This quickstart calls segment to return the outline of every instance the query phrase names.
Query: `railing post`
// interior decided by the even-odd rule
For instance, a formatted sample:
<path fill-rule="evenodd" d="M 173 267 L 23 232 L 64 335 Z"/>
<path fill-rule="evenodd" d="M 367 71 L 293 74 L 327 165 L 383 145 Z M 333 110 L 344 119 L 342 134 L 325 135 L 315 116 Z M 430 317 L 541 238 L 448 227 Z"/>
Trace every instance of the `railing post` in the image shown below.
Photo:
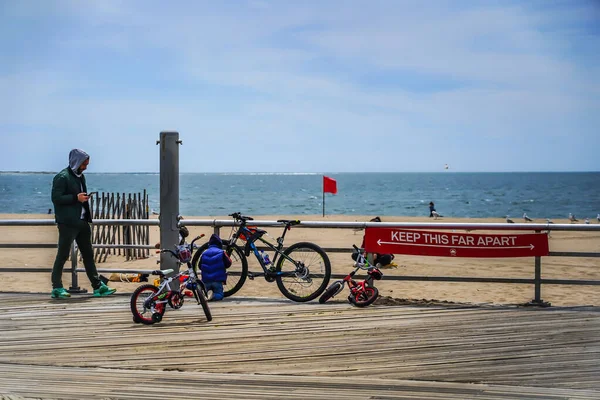
<path fill-rule="evenodd" d="M 534 302 L 539 303 L 542 301 L 541 298 L 541 257 L 539 256 L 535 256 L 535 275 L 534 279 L 535 281 Z"/>
<path fill-rule="evenodd" d="M 178 132 L 168 132 L 164 131 L 160 133 L 160 140 L 156 143 L 160 145 L 160 214 L 159 212 L 160 239 L 161 247 L 167 249 L 173 249 L 178 242 L 179 202 L 179 144 L 181 144 Z M 176 259 L 168 253 L 162 253 L 160 259 L 160 270 L 173 269 L 176 274 L 179 270 L 179 265 Z M 179 282 L 171 282 L 171 289 L 175 290 L 179 288 Z"/>
<path fill-rule="evenodd" d="M 78 250 L 75 240 L 71 246 L 71 276 L 72 282 L 68 292 L 73 293 L 87 293 L 87 289 L 82 289 L 78 286 L 77 265 Z"/>
<path fill-rule="evenodd" d="M 535 260 L 534 293 L 534 299 L 530 302 L 526 304 L 528 305 L 546 307 L 552 306 L 549 302 L 546 302 L 541 299 L 541 256 L 535 256 Z M 536 229 L 536 233 L 540 233 L 540 231 Z"/>

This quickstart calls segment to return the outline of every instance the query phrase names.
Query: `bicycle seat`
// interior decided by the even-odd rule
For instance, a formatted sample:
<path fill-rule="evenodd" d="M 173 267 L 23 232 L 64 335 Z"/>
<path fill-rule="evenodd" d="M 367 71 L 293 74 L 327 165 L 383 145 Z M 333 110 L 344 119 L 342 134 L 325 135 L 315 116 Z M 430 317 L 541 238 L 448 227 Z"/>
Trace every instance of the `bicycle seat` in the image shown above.
<path fill-rule="evenodd" d="M 152 273 L 152 275 L 156 275 L 165 276 L 170 274 L 175 271 L 172 269 L 167 269 L 165 270 L 154 270 Z"/>
<path fill-rule="evenodd" d="M 277 222 L 286 224 L 291 226 L 300 224 L 301 221 L 299 220 L 288 220 L 280 219 L 282 220 L 277 220 Z"/>

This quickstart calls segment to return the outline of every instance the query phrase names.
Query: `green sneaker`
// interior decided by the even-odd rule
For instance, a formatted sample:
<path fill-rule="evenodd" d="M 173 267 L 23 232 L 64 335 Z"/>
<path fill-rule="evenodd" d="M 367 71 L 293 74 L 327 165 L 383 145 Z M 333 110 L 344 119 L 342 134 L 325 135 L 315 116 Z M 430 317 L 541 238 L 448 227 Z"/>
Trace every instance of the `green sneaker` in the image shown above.
<path fill-rule="evenodd" d="M 56 288 L 52 290 L 51 294 L 51 298 L 63 299 L 72 297 L 71 296 L 71 294 L 63 288 Z"/>
<path fill-rule="evenodd" d="M 97 289 L 94 290 L 94 292 L 93 296 L 96 297 L 101 297 L 108 296 L 116 292 L 116 289 L 110 288 L 103 283 L 101 283 L 101 286 Z"/>

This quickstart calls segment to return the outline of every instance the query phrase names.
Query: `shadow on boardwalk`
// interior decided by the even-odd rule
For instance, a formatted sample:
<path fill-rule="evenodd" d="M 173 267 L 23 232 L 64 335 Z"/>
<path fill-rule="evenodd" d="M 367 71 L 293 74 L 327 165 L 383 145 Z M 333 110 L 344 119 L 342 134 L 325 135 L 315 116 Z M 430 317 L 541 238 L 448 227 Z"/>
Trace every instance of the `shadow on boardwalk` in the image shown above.
<path fill-rule="evenodd" d="M 321 305 L 316 302 L 301 304 L 279 299 L 234 298 L 211 304 L 214 320 L 207 323 L 199 305 L 190 300 L 179 310 L 168 310 L 160 324 L 149 326 L 134 324 L 129 309 L 129 297 L 124 295 L 98 299 L 85 295 L 62 301 L 53 301 L 45 294 L 2 293 L 0 297 L 2 337 L 0 348 L 0 394 L 25 398 L 69 399 L 96 398 L 112 399 L 249 398 L 272 399 L 399 399 L 403 398 L 436 399 L 529 399 L 600 398 L 600 309 L 596 307 L 534 308 L 464 304 L 423 304 L 385 305 L 385 300 L 361 310 L 341 301 Z"/>

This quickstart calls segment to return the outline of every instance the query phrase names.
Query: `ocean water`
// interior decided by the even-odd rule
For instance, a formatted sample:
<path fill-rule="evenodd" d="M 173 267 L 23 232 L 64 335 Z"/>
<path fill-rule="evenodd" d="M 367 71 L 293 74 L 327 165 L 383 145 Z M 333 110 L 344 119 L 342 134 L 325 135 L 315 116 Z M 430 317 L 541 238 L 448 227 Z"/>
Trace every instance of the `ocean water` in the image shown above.
<path fill-rule="evenodd" d="M 447 171 L 440 173 L 337 173 L 325 174 L 337 181 L 338 195 L 325 194 L 325 213 L 331 215 L 429 216 L 428 203 L 434 201 L 438 212 L 444 216 L 477 218 L 484 217 L 503 218 L 506 214 L 518 221 L 525 211 L 533 219 L 566 218 L 570 212 L 582 219 L 589 218 L 595 221 L 600 209 L 600 172 L 488 173 L 460 173 Z M 248 215 L 321 215 L 323 206 L 322 174 L 286 173 L 282 174 L 182 173 L 180 177 L 180 214 L 202 216 L 223 215 L 238 211 Z M 43 173 L 0 173 L 0 213 L 46 213 L 52 206 L 50 196 L 53 174 Z M 89 191 L 135 193 L 147 190 L 151 209 L 160 210 L 159 173 L 86 173 Z"/>

